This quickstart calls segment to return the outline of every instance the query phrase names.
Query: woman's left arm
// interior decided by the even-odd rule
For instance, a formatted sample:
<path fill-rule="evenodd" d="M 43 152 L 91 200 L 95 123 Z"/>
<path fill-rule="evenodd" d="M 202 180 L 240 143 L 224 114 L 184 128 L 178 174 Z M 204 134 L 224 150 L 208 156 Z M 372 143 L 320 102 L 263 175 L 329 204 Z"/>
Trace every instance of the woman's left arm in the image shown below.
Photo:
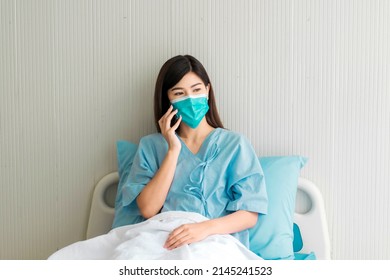
<path fill-rule="evenodd" d="M 258 213 L 243 210 L 239 210 L 228 215 L 222 217 L 209 220 L 202 222 L 182 225 L 171 232 L 164 246 L 169 250 L 179 247 L 185 244 L 189 244 L 200 241 L 213 234 L 229 234 L 241 231 L 252 227 L 257 223 Z"/>

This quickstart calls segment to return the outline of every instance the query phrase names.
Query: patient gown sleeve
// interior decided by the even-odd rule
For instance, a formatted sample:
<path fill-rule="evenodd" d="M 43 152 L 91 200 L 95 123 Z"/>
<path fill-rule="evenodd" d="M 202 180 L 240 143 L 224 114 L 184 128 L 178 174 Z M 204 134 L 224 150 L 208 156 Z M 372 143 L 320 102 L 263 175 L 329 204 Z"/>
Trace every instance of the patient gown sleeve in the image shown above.
<path fill-rule="evenodd" d="M 228 168 L 229 180 L 228 184 L 230 187 L 231 200 L 226 207 L 228 211 L 246 210 L 263 214 L 267 214 L 268 200 L 263 171 L 254 149 L 246 138 L 242 136 L 239 143 L 233 153 L 231 161 Z"/>
<path fill-rule="evenodd" d="M 160 144 L 160 148 L 155 145 L 156 141 L 156 137 L 160 137 L 157 135 L 153 135 L 151 136 L 142 138 L 139 144 L 128 179 L 122 190 L 123 198 L 123 206 L 126 206 L 136 202 L 135 201 L 136 198 L 145 186 L 153 177 L 159 168 L 161 156 L 165 154 L 164 149 L 165 151 L 164 140 L 162 139 L 157 139 Z"/>

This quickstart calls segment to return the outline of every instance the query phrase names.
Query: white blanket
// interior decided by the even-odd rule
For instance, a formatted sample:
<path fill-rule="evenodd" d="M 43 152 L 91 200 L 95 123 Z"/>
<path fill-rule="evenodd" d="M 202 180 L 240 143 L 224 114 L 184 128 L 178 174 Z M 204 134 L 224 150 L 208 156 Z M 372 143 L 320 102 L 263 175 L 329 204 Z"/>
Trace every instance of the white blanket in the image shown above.
<path fill-rule="evenodd" d="M 235 260 L 243 260 L 248 259 L 257 260 L 261 258 L 249 250 L 231 235 L 212 235 L 201 241 L 189 245 L 185 245 L 172 250 L 166 250 L 163 246 L 170 232 L 182 224 L 198 222 L 206 220 L 205 216 L 195 213 L 175 211 L 158 214 L 150 219 L 138 224 L 119 227 L 111 230 L 109 233 L 86 240 L 74 243 L 66 247 L 61 249 L 49 257 L 50 260 L 59 259 L 75 260 L 84 259 L 93 260 L 97 259 L 146 260 L 162 259 L 169 260 L 190 260 L 194 259 L 203 260 L 207 259 L 222 260 L 228 259 Z"/>

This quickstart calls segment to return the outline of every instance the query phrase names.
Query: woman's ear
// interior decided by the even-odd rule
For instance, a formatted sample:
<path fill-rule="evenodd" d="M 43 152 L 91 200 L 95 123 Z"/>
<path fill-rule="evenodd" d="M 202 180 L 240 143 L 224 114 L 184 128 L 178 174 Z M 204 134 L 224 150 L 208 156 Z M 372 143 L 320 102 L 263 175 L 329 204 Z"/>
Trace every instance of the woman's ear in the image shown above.
<path fill-rule="evenodd" d="M 206 87 L 207 95 L 207 99 L 209 99 L 209 98 L 210 84 L 210 82 Z"/>

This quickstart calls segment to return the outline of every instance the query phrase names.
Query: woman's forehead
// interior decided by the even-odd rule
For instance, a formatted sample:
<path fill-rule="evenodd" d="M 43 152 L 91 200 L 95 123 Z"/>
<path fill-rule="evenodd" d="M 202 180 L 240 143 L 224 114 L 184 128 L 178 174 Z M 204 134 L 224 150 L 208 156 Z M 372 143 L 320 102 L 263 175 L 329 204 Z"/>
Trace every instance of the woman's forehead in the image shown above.
<path fill-rule="evenodd" d="M 190 73 L 185 74 L 182 78 L 177 84 L 173 86 L 171 90 L 173 90 L 176 88 L 190 88 L 200 84 L 203 85 L 203 82 L 201 78 L 193 72 L 188 72 Z"/>

